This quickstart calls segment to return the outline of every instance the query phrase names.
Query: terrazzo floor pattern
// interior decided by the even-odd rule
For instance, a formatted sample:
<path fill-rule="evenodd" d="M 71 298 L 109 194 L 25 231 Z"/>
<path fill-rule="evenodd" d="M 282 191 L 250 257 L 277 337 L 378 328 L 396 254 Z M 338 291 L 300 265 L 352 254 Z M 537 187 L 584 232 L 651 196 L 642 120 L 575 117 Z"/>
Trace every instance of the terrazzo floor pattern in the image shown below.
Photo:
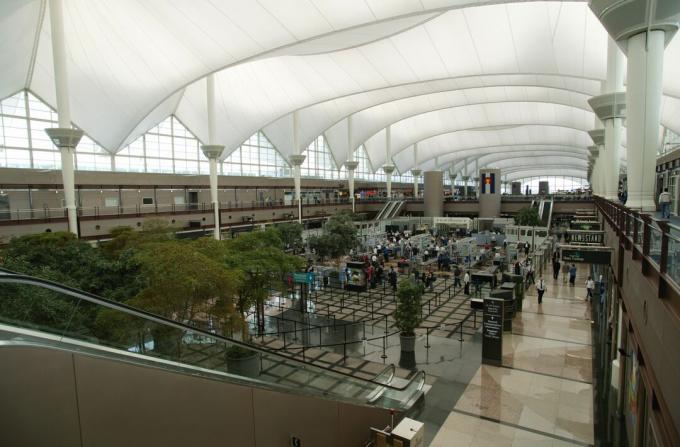
<path fill-rule="evenodd" d="M 414 416 L 426 422 L 426 442 L 433 447 L 483 446 L 581 446 L 594 444 L 593 421 L 592 360 L 590 306 L 585 300 L 584 280 L 587 266 L 581 265 L 575 286 L 569 286 L 560 280 L 546 279 L 548 289 L 539 307 L 533 286 L 528 290 L 522 313 L 518 313 L 513 322 L 513 332 L 504 334 L 503 367 L 479 365 L 481 342 L 481 334 L 477 334 L 460 353 L 457 361 L 447 365 L 435 362 L 418 366 L 437 377 L 420 413 Z M 466 363 L 474 361 L 475 368 Z"/>

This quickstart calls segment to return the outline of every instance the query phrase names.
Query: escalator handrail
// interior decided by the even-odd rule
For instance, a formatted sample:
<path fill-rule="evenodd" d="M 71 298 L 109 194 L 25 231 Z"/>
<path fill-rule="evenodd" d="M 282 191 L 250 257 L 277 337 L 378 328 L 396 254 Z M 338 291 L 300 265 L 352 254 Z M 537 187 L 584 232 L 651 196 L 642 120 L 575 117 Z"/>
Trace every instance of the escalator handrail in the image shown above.
<path fill-rule="evenodd" d="M 422 376 L 422 383 L 419 388 L 424 385 L 425 377 L 425 371 L 417 371 L 405 385 L 400 387 L 379 382 L 374 379 L 366 379 L 354 376 L 350 374 L 310 362 L 293 358 L 265 348 L 226 337 L 197 328 L 118 302 L 105 298 L 65 285 L 48 280 L 18 273 L 0 267 L 0 284 L 6 282 L 27 284 L 45 288 L 77 298 L 133 316 L 177 329 L 190 331 L 251 350 L 327 371 L 331 373 L 383 387 L 396 391 L 405 391 L 417 377 Z"/>

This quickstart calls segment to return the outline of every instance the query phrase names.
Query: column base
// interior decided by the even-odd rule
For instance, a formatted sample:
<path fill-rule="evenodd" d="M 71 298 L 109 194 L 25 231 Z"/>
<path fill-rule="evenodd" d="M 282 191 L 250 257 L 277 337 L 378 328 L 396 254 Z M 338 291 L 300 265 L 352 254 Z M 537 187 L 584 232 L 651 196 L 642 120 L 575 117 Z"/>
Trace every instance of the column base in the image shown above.
<path fill-rule="evenodd" d="M 626 202 L 626 207 L 646 213 L 652 213 L 656 212 L 656 204 L 653 199 L 649 198 L 641 197 L 635 197 L 629 195 L 629 196 Z"/>

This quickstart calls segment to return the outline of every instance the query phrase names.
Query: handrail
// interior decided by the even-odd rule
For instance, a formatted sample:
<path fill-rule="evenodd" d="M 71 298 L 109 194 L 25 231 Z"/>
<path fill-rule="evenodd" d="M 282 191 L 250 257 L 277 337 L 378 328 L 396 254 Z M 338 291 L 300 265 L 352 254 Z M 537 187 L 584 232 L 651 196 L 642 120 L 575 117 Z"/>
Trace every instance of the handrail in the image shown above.
<path fill-rule="evenodd" d="M 675 288 L 680 289 L 680 277 L 673 271 L 669 271 L 669 259 L 673 253 L 669 248 L 669 241 L 680 244 L 680 236 L 672 234 L 671 230 L 680 231 L 677 226 L 671 225 L 668 221 L 653 219 L 651 215 L 635 211 L 620 204 L 596 196 L 595 201 L 597 208 L 619 235 L 624 238 L 644 256 L 650 260 L 650 264 L 655 266 L 660 274 L 664 275 L 672 283 Z M 659 237 L 656 244 L 652 244 L 652 235 Z M 658 260 L 654 258 L 658 255 Z"/>
<path fill-rule="evenodd" d="M 94 304 L 122 312 L 126 314 L 178 329 L 192 332 L 246 348 L 250 350 L 291 360 L 297 363 L 314 367 L 342 376 L 384 387 L 396 391 L 405 391 L 420 374 L 414 374 L 407 384 L 400 387 L 379 382 L 373 379 L 360 378 L 347 373 L 323 366 L 289 357 L 272 350 L 219 335 L 194 327 L 118 302 L 114 301 L 74 288 L 48 280 L 42 279 L 0 268 L 0 283 L 16 283 L 32 285 L 49 289 L 59 293 L 63 293 L 75 298 L 84 300 Z M 425 372 L 421 370 L 424 382 Z"/>

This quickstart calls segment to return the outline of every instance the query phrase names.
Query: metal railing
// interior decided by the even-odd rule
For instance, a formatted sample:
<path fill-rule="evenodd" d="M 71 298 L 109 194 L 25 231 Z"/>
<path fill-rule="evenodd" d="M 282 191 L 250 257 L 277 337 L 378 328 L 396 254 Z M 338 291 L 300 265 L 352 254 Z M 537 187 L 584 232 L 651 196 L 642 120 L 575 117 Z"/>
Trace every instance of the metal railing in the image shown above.
<path fill-rule="evenodd" d="M 634 250 L 633 258 L 641 257 L 649 261 L 649 266 L 643 264 L 643 269 L 653 268 L 673 282 L 676 288 L 680 288 L 680 228 L 672 225 L 667 220 L 656 220 L 651 215 L 633 210 L 622 205 L 596 196 L 595 201 L 598 208 L 620 237 L 624 240 L 626 247 Z"/>

